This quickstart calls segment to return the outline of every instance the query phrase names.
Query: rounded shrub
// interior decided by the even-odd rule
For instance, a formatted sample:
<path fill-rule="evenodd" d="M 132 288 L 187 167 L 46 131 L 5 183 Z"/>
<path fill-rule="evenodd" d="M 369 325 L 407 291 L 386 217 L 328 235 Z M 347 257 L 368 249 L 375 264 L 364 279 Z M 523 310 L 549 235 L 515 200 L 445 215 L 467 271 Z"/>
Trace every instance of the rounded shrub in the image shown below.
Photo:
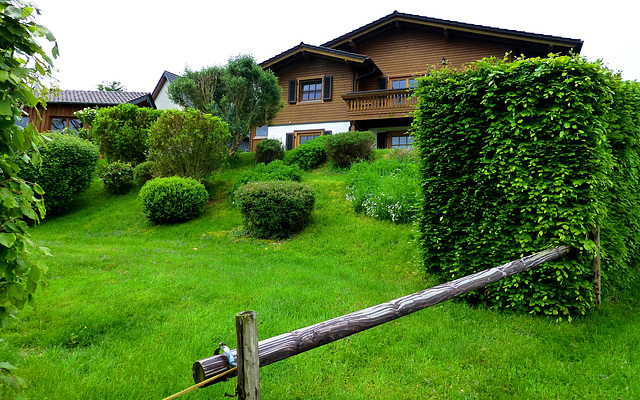
<path fill-rule="evenodd" d="M 277 181 L 294 181 L 299 182 L 302 177 L 302 170 L 296 165 L 286 165 L 280 160 L 276 160 L 267 165 L 261 163 L 246 173 L 239 179 L 235 183 L 231 191 L 232 197 L 240 186 L 252 182 Z"/>
<path fill-rule="evenodd" d="M 261 163 L 268 164 L 276 160 L 283 160 L 284 158 L 285 150 L 282 142 L 276 139 L 265 139 L 257 143 L 255 151 L 255 157 L 256 163 Z"/>
<path fill-rule="evenodd" d="M 181 176 L 202 180 L 207 178 L 215 171 L 221 167 L 228 157 L 228 150 L 226 144 L 231 137 L 227 124 L 218 117 L 202 113 L 194 109 L 188 109 L 184 111 L 176 110 L 167 110 L 156 122 L 150 130 L 149 135 L 150 160 L 156 162 L 154 171 L 160 176 Z"/>
<path fill-rule="evenodd" d="M 345 132 L 330 136 L 327 142 L 327 156 L 334 167 L 346 168 L 359 161 L 371 161 L 373 157 L 376 140 L 375 135 L 369 131 L 354 131 L 352 132 Z"/>
<path fill-rule="evenodd" d="M 157 224 L 171 223 L 187 221 L 197 217 L 204 211 L 204 207 L 209 197 L 204 185 L 193 179 L 180 177 L 167 177 L 163 178 L 158 178 L 148 181 L 141 189 L 138 197 L 142 204 L 143 212 L 149 220 Z"/>
<path fill-rule="evenodd" d="M 18 161 L 21 169 L 20 176 L 27 181 L 37 183 L 45 192 L 43 196 L 47 212 L 54 213 L 64 210 L 69 206 L 77 195 L 87 189 L 92 182 L 99 156 L 99 151 L 97 146 L 76 136 L 54 132 L 45 134 L 51 140 L 45 140 L 45 144 L 40 149 L 42 163 L 38 168 L 29 163 Z"/>
<path fill-rule="evenodd" d="M 136 187 L 140 188 L 148 181 L 154 178 L 154 173 L 155 163 L 152 161 L 145 161 L 135 166 L 133 170 L 133 182 Z"/>
<path fill-rule="evenodd" d="M 308 141 L 292 150 L 286 152 L 284 160 L 286 164 L 294 165 L 294 164 L 305 170 L 310 170 L 318 167 L 327 161 L 327 142 L 331 136 L 327 135 L 324 135 L 315 139 Z"/>
<path fill-rule="evenodd" d="M 107 165 L 100 177 L 103 182 L 106 191 L 112 194 L 126 194 L 131 188 L 133 180 L 133 168 L 129 163 L 119 162 L 114 162 Z"/>
<path fill-rule="evenodd" d="M 315 202 L 315 197 L 311 188 L 298 182 L 271 181 L 269 182 L 256 182 L 247 184 L 239 188 L 236 193 L 236 201 L 242 214 L 244 227 L 249 235 L 261 238 L 287 238 L 300 231 L 308 224 Z"/>

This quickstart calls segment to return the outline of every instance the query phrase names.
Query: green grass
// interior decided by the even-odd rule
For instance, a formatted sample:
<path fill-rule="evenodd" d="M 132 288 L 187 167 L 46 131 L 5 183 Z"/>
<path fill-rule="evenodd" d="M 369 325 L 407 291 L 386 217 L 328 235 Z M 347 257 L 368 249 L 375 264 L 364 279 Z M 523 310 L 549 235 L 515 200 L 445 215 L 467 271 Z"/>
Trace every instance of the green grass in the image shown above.
<path fill-rule="evenodd" d="M 240 236 L 241 216 L 225 197 L 235 180 L 254 165 L 248 156 L 220 175 L 213 184 L 218 193 L 202 217 L 180 225 L 155 226 L 145 220 L 134 192 L 119 197 L 106 194 L 99 180 L 77 201 L 74 211 L 48 219 L 33 230 L 34 239 L 51 249 L 49 285 L 37 295 L 37 308 L 27 310 L 1 334 L 0 359 L 17 365 L 30 386 L 25 395 L 32 399 L 161 399 L 192 385 L 191 368 L 192 362 L 212 355 L 220 340 L 235 348 L 234 314 L 246 310 L 257 310 L 259 337 L 264 339 L 424 289 L 434 284 L 418 268 L 411 226 L 371 219 L 355 214 L 346 200 L 346 175 L 320 169 L 304 175 L 302 180 L 316 190 L 316 205 L 310 226 L 294 238 L 282 241 L 255 240 Z M 640 342 L 638 298 L 609 304 L 571 323 L 558 323 L 552 319 L 474 309 L 461 302 L 448 302 L 261 369 L 262 396 L 266 399 L 631 399 L 640 398 Z M 235 379 L 184 395 L 184 399 L 213 399 L 234 391 Z"/>

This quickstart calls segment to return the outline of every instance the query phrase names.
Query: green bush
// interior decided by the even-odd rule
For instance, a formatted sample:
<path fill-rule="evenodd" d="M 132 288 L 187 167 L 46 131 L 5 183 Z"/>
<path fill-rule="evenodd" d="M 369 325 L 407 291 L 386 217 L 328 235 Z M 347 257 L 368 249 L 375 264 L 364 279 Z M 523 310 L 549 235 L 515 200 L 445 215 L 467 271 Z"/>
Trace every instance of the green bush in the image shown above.
<path fill-rule="evenodd" d="M 503 280 L 467 296 L 470 300 L 483 302 L 492 307 L 561 316 L 585 313 L 594 303 L 591 261 L 596 251 L 591 231 L 597 226 L 602 228 L 603 286 L 610 288 L 607 272 L 626 277 L 637 275 L 640 216 L 638 212 L 638 129 L 639 97 L 637 89 L 622 93 L 618 77 L 598 63 L 590 63 L 578 56 L 526 59 L 509 63 L 486 59 L 462 72 L 442 70 L 422 79 L 416 89 L 419 105 L 414 115 L 414 130 L 421 159 L 423 200 L 419 221 L 419 238 L 425 269 L 445 281 L 457 278 L 558 245 L 568 245 L 576 249 L 573 255 Z"/>
<path fill-rule="evenodd" d="M 204 185 L 193 179 L 180 177 L 167 177 L 163 178 L 156 178 L 147 182 L 141 189 L 138 197 L 142 204 L 143 212 L 149 220 L 157 224 L 173 223 L 187 221 L 197 217 L 204 211 L 204 207 L 209 197 Z"/>
<path fill-rule="evenodd" d="M 302 177 L 302 170 L 296 165 L 286 165 L 280 160 L 276 160 L 267 165 L 261 163 L 255 166 L 253 169 L 246 173 L 239 179 L 235 183 L 231 191 L 232 199 L 239 187 L 250 182 L 273 181 L 294 181 L 299 182 Z"/>
<path fill-rule="evenodd" d="M 45 145 L 40 148 L 40 153 L 42 157 L 42 165 L 38 168 L 29 163 L 19 162 L 21 170 L 20 174 L 22 178 L 28 181 L 38 183 L 45 192 L 43 196 L 48 213 L 55 213 L 67 209 L 77 195 L 87 189 L 92 182 L 99 156 L 99 152 L 97 146 L 76 136 L 57 133 L 48 133 L 45 135 L 52 140 L 45 140 Z"/>
<path fill-rule="evenodd" d="M 106 191 L 112 194 L 125 194 L 131 189 L 133 178 L 134 170 L 129 163 L 115 162 L 107 165 L 104 171 L 102 172 L 100 177 L 103 182 Z"/>
<path fill-rule="evenodd" d="M 353 164 L 360 161 L 371 161 L 374 153 L 373 151 L 375 147 L 376 141 L 375 135 L 369 131 L 361 132 L 357 131 L 340 133 L 335 135 L 329 136 L 327 143 L 327 156 L 333 166 L 341 168 L 348 168 Z"/>
<path fill-rule="evenodd" d="M 140 188 L 148 181 L 154 178 L 154 174 L 155 164 L 153 161 L 145 161 L 135 166 L 133 170 L 133 182 L 136 187 Z"/>
<path fill-rule="evenodd" d="M 258 142 L 255 149 L 255 157 L 256 163 L 261 163 L 268 164 L 275 160 L 283 160 L 284 158 L 285 150 L 283 144 L 279 140 L 275 139 L 266 139 Z"/>
<path fill-rule="evenodd" d="M 372 163 L 364 162 L 354 164 L 349 171 L 347 183 L 347 199 L 351 201 L 354 207 L 355 211 L 382 220 L 387 220 L 398 223 L 405 223 L 413 221 L 418 211 L 417 205 L 420 193 L 420 175 L 417 163 L 407 160 L 402 162 L 397 159 L 382 159 Z"/>
<path fill-rule="evenodd" d="M 197 180 L 202 180 L 208 177 L 223 165 L 228 156 L 226 144 L 231 137 L 226 123 L 219 118 L 208 114 L 204 114 L 194 109 L 188 109 L 184 111 L 176 110 L 167 110 L 150 129 L 149 138 L 150 160 L 155 162 L 155 173 L 159 176 L 174 176 L 190 177 Z"/>
<path fill-rule="evenodd" d="M 295 182 L 288 182 L 273 181 L 269 182 L 256 182 L 247 184 L 239 188 L 236 193 L 236 200 L 243 217 L 244 228 L 250 235 L 261 238 L 287 238 L 300 231 L 308 224 L 315 202 L 314 192 L 308 186 Z"/>
<path fill-rule="evenodd" d="M 99 144 L 100 150 L 107 160 L 127 162 L 136 164 L 146 160 L 148 151 L 147 142 L 149 129 L 154 122 L 162 115 L 162 111 L 148 108 L 142 108 L 132 104 L 125 103 L 112 107 L 99 109 L 93 120 L 92 135 Z"/>
<path fill-rule="evenodd" d="M 292 165 L 296 165 L 305 170 L 310 170 L 318 167 L 327 161 L 327 150 L 326 146 L 330 135 L 324 135 L 315 139 L 308 141 L 292 150 L 285 152 L 285 156 L 284 160 L 286 164 Z"/>

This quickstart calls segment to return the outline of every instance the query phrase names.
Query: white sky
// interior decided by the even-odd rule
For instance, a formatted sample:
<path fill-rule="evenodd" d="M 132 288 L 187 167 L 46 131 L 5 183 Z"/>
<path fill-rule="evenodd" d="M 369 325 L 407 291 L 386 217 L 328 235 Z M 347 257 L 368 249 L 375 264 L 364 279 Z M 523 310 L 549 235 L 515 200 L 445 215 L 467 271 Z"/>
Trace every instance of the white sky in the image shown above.
<path fill-rule="evenodd" d="M 394 11 L 474 24 L 584 40 L 582 54 L 590 60 L 602 59 L 612 70 L 621 71 L 624 79 L 640 81 L 640 38 L 638 34 L 640 3 L 636 0 L 609 0 L 605 2 L 592 0 L 424 0 L 369 1 L 327 0 L 317 2 L 298 1 L 214 0 L 188 0 L 178 1 L 156 0 L 35 0 L 42 13 L 36 20 L 54 32 L 59 44 L 60 56 L 56 61 L 58 84 L 61 89 L 95 90 L 102 81 L 119 81 L 130 91 L 152 92 L 164 69 L 180 75 L 187 66 L 196 70 L 205 66 L 225 64 L 229 57 L 241 54 L 251 54 L 261 62 L 302 42 L 319 45 L 382 17 Z"/>

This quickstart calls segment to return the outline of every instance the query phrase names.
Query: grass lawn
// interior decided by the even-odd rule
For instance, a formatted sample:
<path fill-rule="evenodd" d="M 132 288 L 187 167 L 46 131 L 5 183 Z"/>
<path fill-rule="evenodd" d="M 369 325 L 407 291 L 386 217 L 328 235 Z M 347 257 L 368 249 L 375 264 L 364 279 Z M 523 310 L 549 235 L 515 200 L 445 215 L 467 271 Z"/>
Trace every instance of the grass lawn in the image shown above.
<path fill-rule="evenodd" d="M 418 267 L 411 226 L 379 221 L 354 214 L 346 198 L 345 175 L 319 170 L 304 175 L 303 181 L 316 190 L 316 205 L 310 226 L 294 238 L 277 242 L 240 237 L 241 215 L 226 199 L 225 195 L 250 162 L 220 174 L 216 182 L 217 196 L 200 218 L 180 225 L 154 226 L 145 220 L 134 192 L 118 197 L 106 194 L 99 180 L 77 201 L 74 209 L 64 215 L 50 218 L 32 230 L 35 240 L 51 249 L 49 285 L 37 295 L 37 308 L 27 310 L 2 333 L 0 359 L 18 366 L 20 375 L 30 381 L 26 396 L 31 399 L 161 399 L 192 385 L 191 366 L 194 361 L 212 355 L 220 340 L 235 348 L 234 314 L 246 310 L 257 310 L 259 335 L 263 339 L 329 319 L 433 286 Z M 473 309 L 461 302 L 449 302 L 263 368 L 261 374 L 263 399 L 640 399 L 640 311 L 637 298 L 605 304 L 602 309 L 566 324 L 548 318 Z M 235 379 L 184 395 L 181 399 L 221 399 L 235 389 Z"/>

